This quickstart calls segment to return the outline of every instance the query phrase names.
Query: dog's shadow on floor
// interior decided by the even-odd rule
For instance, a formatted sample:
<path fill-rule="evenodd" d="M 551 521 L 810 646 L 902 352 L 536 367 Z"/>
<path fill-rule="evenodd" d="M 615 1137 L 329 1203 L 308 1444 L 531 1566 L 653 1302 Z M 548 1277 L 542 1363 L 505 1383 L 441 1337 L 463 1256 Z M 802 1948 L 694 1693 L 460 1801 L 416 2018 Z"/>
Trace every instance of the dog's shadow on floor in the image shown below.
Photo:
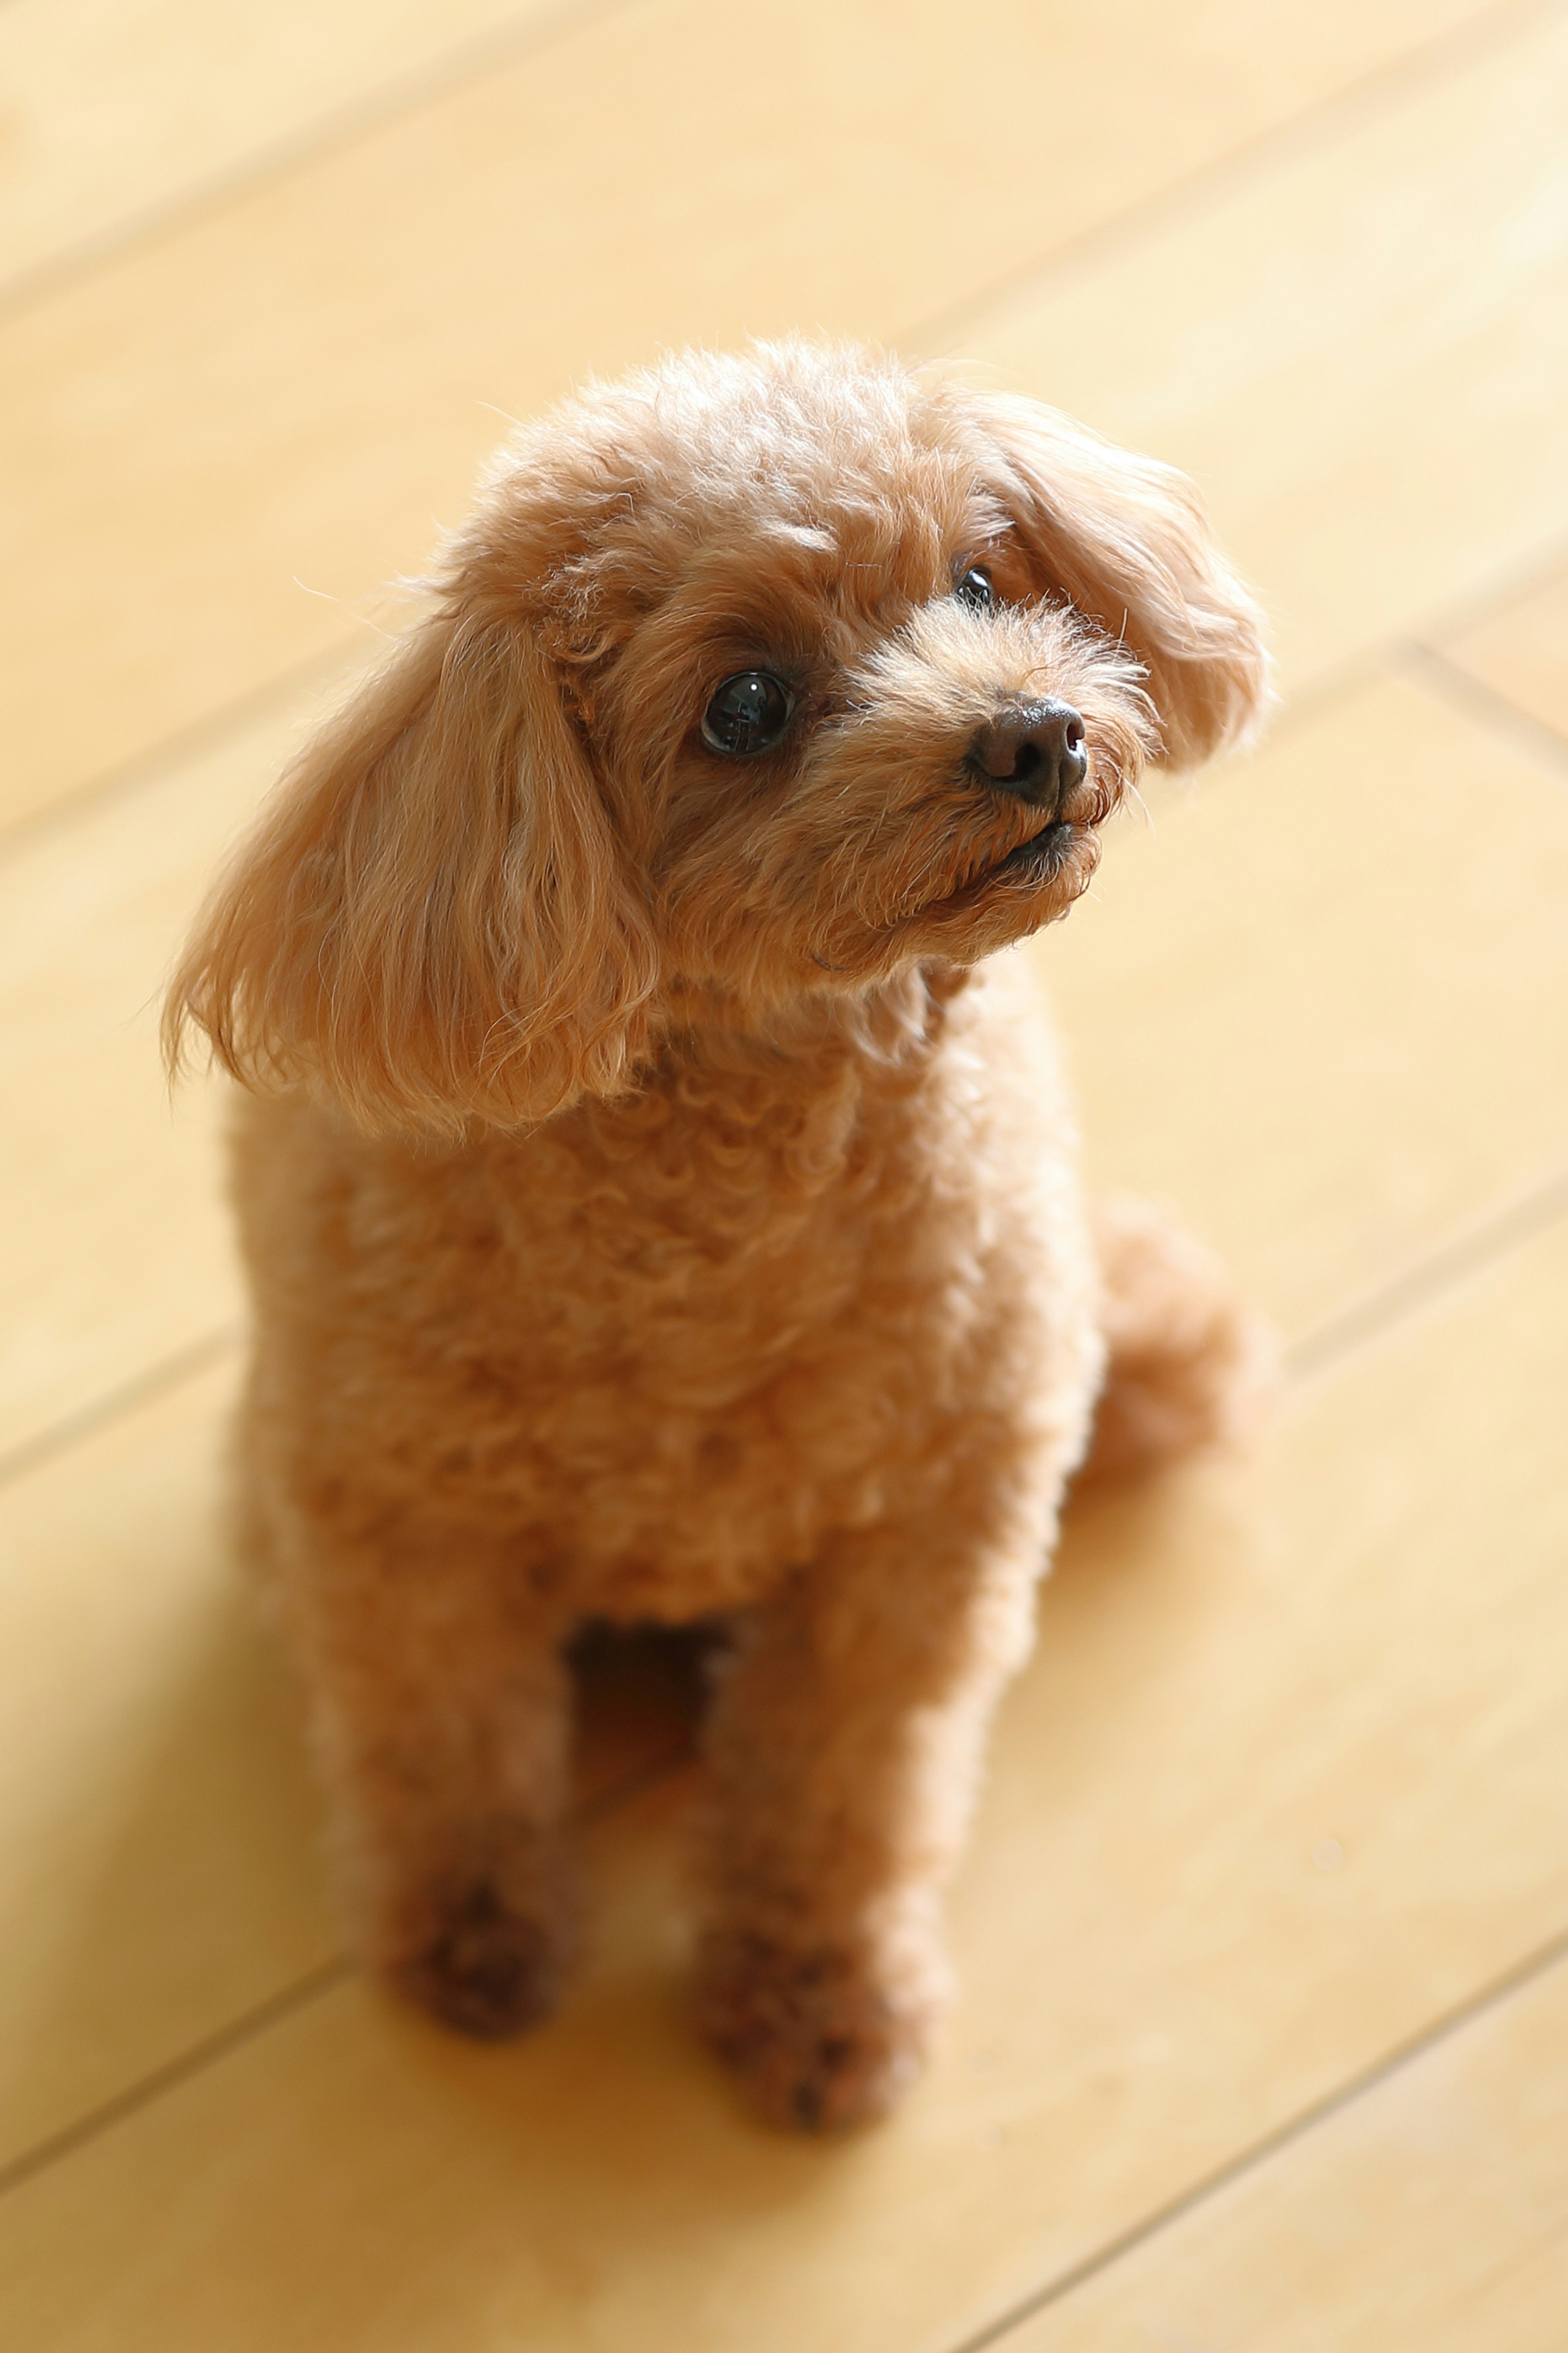
<path fill-rule="evenodd" d="M 228 1569 L 215 1575 L 114 1726 L 112 1786 L 85 1748 L 78 1788 L 50 1793 L 57 1869 L 34 1910 L 42 1935 L 13 1994 L 0 2073 L 6 2135 L 0 2173 L 110 2222 L 93 2260 L 106 2331 L 150 2262 L 163 2282 L 163 2342 L 190 2343 L 178 2315 L 217 2269 L 236 2347 L 377 2343 L 382 2295 L 405 2310 L 468 2247 L 480 2296 L 521 2266 L 544 2309 L 618 2290 L 621 2263 L 723 2238 L 805 2195 L 852 2152 L 768 2132 L 745 2119 L 723 2073 L 697 2046 L 686 2012 L 685 1831 L 712 1633 L 587 1634 L 574 1658 L 581 1689 L 580 1809 L 587 1915 L 583 1972 L 554 2021 L 512 2046 L 470 2045 L 381 1994 L 345 1962 L 321 1861 L 321 1826 L 290 1676 L 273 1637 Z M 146 2327 L 145 2313 L 121 2314 L 127 2337 Z M 326 2315 L 300 2336 L 300 2310 Z"/>
<path fill-rule="evenodd" d="M 1 2169 L 57 2139 L 90 2137 L 95 2118 L 153 2093 L 162 2082 L 330 1980 L 342 1941 L 325 1884 L 320 1810 L 307 1762 L 299 1694 L 274 1633 L 226 1566 L 195 1601 L 163 1655 L 144 1665 L 103 1705 L 109 1723 L 86 1722 L 78 1773 L 28 1795 L 37 1816 L 23 1872 L 36 1885 L 26 1940 L 12 1931 L 12 2052 L 0 2060 Z M 717 1629 L 613 1630 L 594 1627 L 573 1646 L 579 1704 L 576 1814 L 583 1835 L 693 1759 Z"/>
<path fill-rule="evenodd" d="M 721 1625 L 622 1630 L 595 1622 L 580 1634 L 570 1653 L 577 1693 L 576 1811 L 584 1829 L 660 1778 L 695 1760 L 712 1671 L 723 1656 L 726 1637 Z"/>
<path fill-rule="evenodd" d="M 136 2200 L 138 2178 L 223 2179 L 200 2202 L 200 2235 L 178 2196 L 141 2215 L 174 2271 L 222 2263 L 247 2348 L 287 2341 L 290 2299 L 335 2313 L 308 2340 L 338 2347 L 379 2341 L 366 2295 L 416 2306 L 462 2255 L 487 2296 L 497 2279 L 513 2283 L 519 2342 L 549 2316 L 605 2315 L 630 2287 L 700 2259 L 721 2274 L 790 2208 L 857 2198 L 856 2184 L 901 2163 L 902 2127 L 838 2142 L 799 2141 L 753 2125 L 692 2035 L 686 2008 L 689 1930 L 683 1865 L 696 1741 L 715 1634 L 589 1632 L 575 1651 L 581 1701 L 580 1812 L 588 1893 L 584 1968 L 558 2017 L 534 2036 L 503 2048 L 466 2044 L 382 1996 L 344 1963 L 319 1859 L 319 1825 L 289 1672 L 232 1574 L 216 1572 L 121 1749 L 132 1760 L 107 1793 L 83 1761 L 87 1829 L 59 1792 L 61 1873 L 4 2102 L 20 2148 L 87 2183 L 95 2200 Z M 1089 1621 L 1120 1616 L 1141 1573 L 1158 1582 L 1163 1509 L 1157 1493 L 1089 1498 L 1072 1514 L 1048 1639 L 1072 1651 Z M 336 2308 L 340 2276 L 359 2300 Z M 319 2188 L 331 2180 L 330 2232 Z M 1029 1678 L 1012 1704 L 1030 1708 Z"/>

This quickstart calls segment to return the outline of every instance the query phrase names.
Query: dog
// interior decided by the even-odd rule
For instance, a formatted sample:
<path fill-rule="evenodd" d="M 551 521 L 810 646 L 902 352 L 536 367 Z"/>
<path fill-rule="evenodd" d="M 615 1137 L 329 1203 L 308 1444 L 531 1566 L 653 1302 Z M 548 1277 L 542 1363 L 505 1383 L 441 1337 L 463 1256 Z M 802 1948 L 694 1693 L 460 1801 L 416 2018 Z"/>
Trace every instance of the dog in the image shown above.
<path fill-rule="evenodd" d="M 237 1450 L 243 1524 L 300 1663 L 347 1907 L 366 1961 L 444 2021 L 476 2036 L 510 2035 L 550 2010 L 571 1954 L 569 1640 L 587 1621 L 723 1621 L 730 1644 L 709 1705 L 699 1856 L 699 2022 L 766 2119 L 828 2130 L 881 2115 L 919 2065 L 945 1995 L 940 1897 L 965 1831 L 994 1703 L 1029 1647 L 1033 1593 L 1099 1408 L 1097 1468 L 1128 1470 L 1236 1428 L 1254 1381 L 1253 1329 L 1211 1262 L 1151 1213 L 1125 1208 L 1090 1230 L 1038 988 L 1005 951 L 1068 911 L 1095 872 L 1101 827 L 1151 758 L 1190 768 L 1252 726 L 1268 691 L 1260 623 L 1183 479 L 1036 406 L 863 351 L 794 343 L 684 357 L 585 393 L 510 440 L 423 590 L 426 614 L 288 775 L 205 911 L 168 999 L 174 1065 L 193 1024 L 240 1082 L 233 1170 L 256 1331 Z"/>

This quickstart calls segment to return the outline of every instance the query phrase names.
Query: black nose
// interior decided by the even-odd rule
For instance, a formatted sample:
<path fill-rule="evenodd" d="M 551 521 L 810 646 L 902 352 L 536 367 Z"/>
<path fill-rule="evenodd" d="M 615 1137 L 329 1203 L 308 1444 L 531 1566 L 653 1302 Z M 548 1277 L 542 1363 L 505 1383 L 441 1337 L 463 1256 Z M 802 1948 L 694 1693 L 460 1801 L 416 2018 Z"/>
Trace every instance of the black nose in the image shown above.
<path fill-rule="evenodd" d="M 1062 702 L 1052 700 L 1019 706 L 1002 713 L 977 732 L 966 759 L 972 772 L 994 789 L 1013 793 L 1042 806 L 1058 806 L 1068 793 L 1084 781 L 1088 766 L 1081 714 Z"/>

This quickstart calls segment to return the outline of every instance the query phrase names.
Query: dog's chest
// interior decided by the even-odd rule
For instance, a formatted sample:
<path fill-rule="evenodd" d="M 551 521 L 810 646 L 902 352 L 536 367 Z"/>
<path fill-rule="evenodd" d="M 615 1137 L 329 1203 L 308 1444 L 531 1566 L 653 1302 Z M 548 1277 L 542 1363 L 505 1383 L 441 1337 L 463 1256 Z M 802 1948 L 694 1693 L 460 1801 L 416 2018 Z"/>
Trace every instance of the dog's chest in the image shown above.
<path fill-rule="evenodd" d="M 493 1361 L 510 1397 L 530 1482 L 553 1493 L 553 1509 L 594 1551 L 643 1564 L 721 1551 L 731 1563 L 806 1543 L 816 1519 L 870 1512 L 893 1432 L 910 1441 L 941 1409 L 986 1302 L 994 1211 L 972 1183 L 944 1193 L 930 1146 L 943 1107 L 931 1102 L 868 1103 L 850 1098 L 795 1107 L 752 1098 L 736 1105 L 639 1103 L 626 1120 L 557 1138 L 497 1185 L 498 1290 L 510 1329 Z"/>
<path fill-rule="evenodd" d="M 816 1549 L 825 1534 L 912 1507 L 978 1434 L 1027 1456 L 1080 1414 L 1089 1319 L 1065 1128 L 1048 1068 L 986 1054 L 973 1022 L 935 1053 L 888 1068 L 841 1056 L 805 1086 L 796 1074 L 677 1067 L 659 1087 L 452 1160 L 438 1178 L 416 1163 L 379 1165 L 340 1207 L 335 1258 L 353 1293 L 369 1303 L 363 1344 L 397 1357 L 391 1378 L 366 1363 L 353 1388 L 400 1400 L 396 1440 L 403 1461 L 459 1508 L 518 1527 L 606 1613 L 684 1615 L 733 1605 Z M 346 1297 L 332 1310 L 342 1332 L 361 1321 Z"/>

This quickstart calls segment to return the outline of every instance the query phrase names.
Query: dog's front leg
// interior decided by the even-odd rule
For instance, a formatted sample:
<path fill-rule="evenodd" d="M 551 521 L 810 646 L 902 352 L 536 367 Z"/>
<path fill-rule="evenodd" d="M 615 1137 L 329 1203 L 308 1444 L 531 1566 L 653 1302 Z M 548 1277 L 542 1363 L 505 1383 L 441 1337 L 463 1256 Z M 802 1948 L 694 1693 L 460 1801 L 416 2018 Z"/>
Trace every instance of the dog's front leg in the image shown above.
<path fill-rule="evenodd" d="M 364 1958 L 407 1995 L 459 2030 L 486 2038 L 523 2030 L 552 2007 L 571 1940 L 561 1835 L 570 1767 L 570 1679 L 560 1652 L 564 1628 L 543 1604 L 517 1546 L 461 1525 L 420 1529 L 383 1525 L 373 1538 L 315 1529 L 289 1547 L 282 1588 L 300 1641 L 342 1883 Z"/>
<path fill-rule="evenodd" d="M 1031 1588 L 1045 1555 L 1045 1514 L 1036 1513 L 1005 1541 L 961 1542 L 946 1512 L 840 1539 L 743 1623 L 737 1655 L 718 1693 L 709 1739 L 711 1788 L 703 1849 L 703 1925 L 700 1959 L 702 2024 L 711 2045 L 738 2070 L 752 2100 L 773 2121 L 812 2128 L 844 2127 L 883 2113 L 918 2066 L 945 1989 L 939 1897 L 965 1828 L 988 1719 L 999 1689 L 1028 1647 Z"/>

